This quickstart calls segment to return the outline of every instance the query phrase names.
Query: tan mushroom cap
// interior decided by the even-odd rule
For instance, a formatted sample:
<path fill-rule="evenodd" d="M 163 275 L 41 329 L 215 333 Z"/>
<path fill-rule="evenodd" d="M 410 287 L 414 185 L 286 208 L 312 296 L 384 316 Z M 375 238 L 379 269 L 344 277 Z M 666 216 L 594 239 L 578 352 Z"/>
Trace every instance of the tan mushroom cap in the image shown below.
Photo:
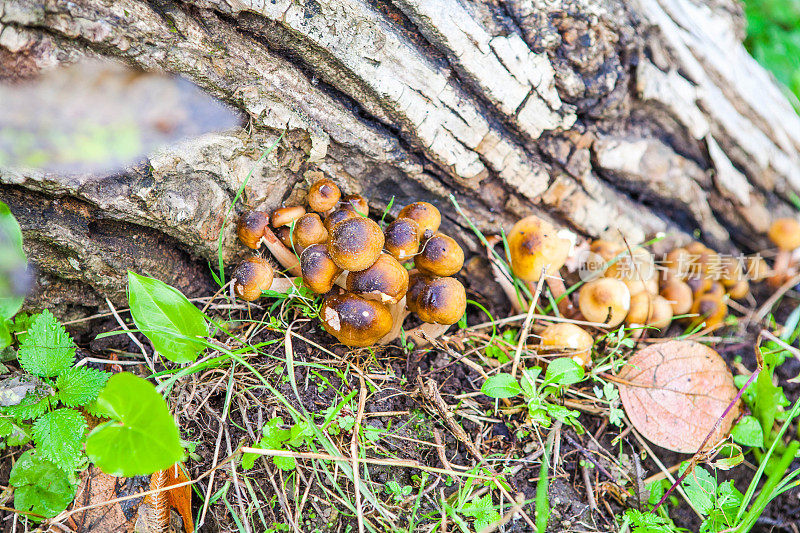
<path fill-rule="evenodd" d="M 541 345 L 544 347 L 560 349 L 571 352 L 571 358 L 583 367 L 587 366 L 591 361 L 591 349 L 593 345 L 593 340 L 590 334 L 580 327 L 571 323 L 555 323 L 547 326 L 539 335 L 541 339 Z"/>
<path fill-rule="evenodd" d="M 329 247 L 329 254 L 336 264 L 343 270 L 354 271 L 364 270 L 372 266 L 381 254 L 384 242 L 384 235 L 377 223 L 367 217 L 357 217 L 348 219 L 336 225 L 330 234 Z"/>
<path fill-rule="evenodd" d="M 420 294 L 425 285 L 431 282 L 435 278 L 422 273 L 415 269 L 409 272 L 409 284 L 406 296 L 406 305 L 409 311 L 413 312 L 417 312 L 417 302 Z"/>
<path fill-rule="evenodd" d="M 373 345 L 390 331 L 392 327 L 392 317 L 391 313 L 386 305 L 378 301 L 365 299 L 352 293 L 346 293 L 339 295 L 331 293 L 324 300 L 321 312 L 321 316 L 324 329 L 344 344 L 351 347 L 363 347 Z"/>
<path fill-rule="evenodd" d="M 387 226 L 384 232 L 385 236 L 385 247 L 387 251 L 399 261 L 404 261 L 413 257 L 419 250 L 420 243 L 419 234 L 419 225 L 415 220 L 407 218 L 398 218 Z"/>
<path fill-rule="evenodd" d="M 747 267 L 746 276 L 752 281 L 760 281 L 767 278 L 770 274 L 771 270 L 765 260 L 759 256 L 751 256 L 747 258 Z"/>
<path fill-rule="evenodd" d="M 345 220 L 353 218 L 357 218 L 361 217 L 350 204 L 340 204 L 338 208 L 332 212 L 325 218 L 324 223 L 326 230 L 330 233 L 334 227 Z"/>
<path fill-rule="evenodd" d="M 291 229 L 287 226 L 283 226 L 276 229 L 274 232 L 278 239 L 283 243 L 285 247 L 292 251 L 293 248 L 292 233 Z"/>
<path fill-rule="evenodd" d="M 543 266 L 549 265 L 548 273 L 553 276 L 564 264 L 568 256 L 571 245 L 570 240 L 558 237 L 556 227 L 535 215 L 531 215 L 522 219 L 515 224 L 507 238 L 510 251 L 511 264 L 514 275 L 527 282 L 535 282 L 539 280 Z"/>
<path fill-rule="evenodd" d="M 634 289 L 633 293 L 642 290 L 647 290 L 653 292 L 653 284 L 656 285 L 655 292 L 657 292 L 657 273 L 655 267 L 655 261 L 653 255 L 646 249 L 640 247 L 636 247 L 629 251 L 626 249 L 616 262 L 608 267 L 605 276 L 619 279 L 623 281 L 639 282 L 632 284 Z"/>
<path fill-rule="evenodd" d="M 289 207 L 285 207 L 279 208 L 272 212 L 270 220 L 273 228 L 280 228 L 278 227 L 289 225 L 304 215 L 306 211 L 304 207 L 300 206 L 291 206 Z"/>
<path fill-rule="evenodd" d="M 683 315 L 690 311 L 693 301 L 693 295 L 691 287 L 687 283 L 677 279 L 673 279 L 665 284 L 661 289 L 660 295 L 670 303 L 674 315 Z"/>
<path fill-rule="evenodd" d="M 631 299 L 630 293 L 626 285 L 620 280 L 613 278 L 600 278 L 587 283 L 579 290 L 579 308 L 586 320 L 593 322 L 606 323 L 611 327 L 619 325 L 624 319 L 630 307 Z"/>
<path fill-rule="evenodd" d="M 237 225 L 237 234 L 242 243 L 251 248 L 255 249 L 259 247 L 260 241 L 264 234 L 265 229 L 269 223 L 269 217 L 266 213 L 259 211 L 246 211 L 240 218 Z"/>
<path fill-rule="evenodd" d="M 344 205 L 350 207 L 355 210 L 358 215 L 365 217 L 369 214 L 369 207 L 368 202 L 363 196 L 356 194 L 352 194 L 343 197 L 340 202 Z"/>
<path fill-rule="evenodd" d="M 462 284 L 454 278 L 448 277 L 442 277 L 429 280 L 423 283 L 414 302 L 414 310 L 423 322 L 448 325 L 458 322 L 464 314 L 466 307 L 466 293 Z"/>
<path fill-rule="evenodd" d="M 315 182 L 310 188 L 307 195 L 307 200 L 311 210 L 321 213 L 327 212 L 335 207 L 341 198 L 341 192 L 338 186 L 330 179 L 324 178 Z"/>
<path fill-rule="evenodd" d="M 437 232 L 422 244 L 422 249 L 418 255 L 414 257 L 415 265 L 421 272 L 431 275 L 444 277 L 453 275 L 460 271 L 463 265 L 464 259 L 464 252 L 454 239 L 442 233 Z"/>
<path fill-rule="evenodd" d="M 347 290 L 364 296 L 372 295 L 385 302 L 396 303 L 405 296 L 409 285 L 409 274 L 405 267 L 396 260 L 393 256 L 383 253 L 374 264 L 365 270 L 348 273 L 346 281 Z"/>
<path fill-rule="evenodd" d="M 679 247 L 673 249 L 667 253 L 664 259 L 664 265 L 682 279 L 685 279 L 690 272 L 693 264 L 693 255 L 685 248 Z"/>
<path fill-rule="evenodd" d="M 342 269 L 339 268 L 329 256 L 327 246 L 323 244 L 315 244 L 306 248 L 300 256 L 300 266 L 304 284 L 312 291 L 318 294 L 325 294 L 331 290 L 338 276 L 342 273 Z"/>
<path fill-rule="evenodd" d="M 771 241 L 782 250 L 790 251 L 800 247 L 800 222 L 794 218 L 779 218 L 773 222 L 768 231 L 768 236 Z"/>
<path fill-rule="evenodd" d="M 301 251 L 312 245 L 327 242 L 329 234 L 320 217 L 317 213 L 306 213 L 295 221 L 294 228 L 292 232 L 292 239 L 295 249 Z"/>
<path fill-rule="evenodd" d="M 728 288 L 727 293 L 731 298 L 736 299 L 743 299 L 748 295 L 750 291 L 750 287 L 749 282 L 745 279 L 741 279 L 734 285 Z"/>
<path fill-rule="evenodd" d="M 421 239 L 427 229 L 434 233 L 439 229 L 441 222 L 441 215 L 438 209 L 428 202 L 415 202 L 404 207 L 398 215 L 398 218 L 408 218 L 417 222 L 419 227 L 418 235 Z"/>
<path fill-rule="evenodd" d="M 694 318 L 692 322 L 693 327 L 705 322 L 706 327 L 714 327 L 722 323 L 727 315 L 728 311 L 726 303 L 720 298 L 714 295 L 704 295 L 695 301 L 692 307 L 692 312 L 700 315 Z"/>
<path fill-rule="evenodd" d="M 237 296 L 246 301 L 253 301 L 257 299 L 261 296 L 262 290 L 268 290 L 272 283 L 274 275 L 274 271 L 269 262 L 262 258 L 257 256 L 253 256 L 246 259 L 233 271 L 231 279 L 235 280 L 234 285 L 234 291 Z"/>
<path fill-rule="evenodd" d="M 646 292 L 641 292 L 631 296 L 630 310 L 625 318 L 625 323 L 629 325 L 645 325 L 654 327 L 660 329 L 666 328 L 671 322 L 673 315 L 672 305 L 664 297 L 657 295 L 653 295 Z"/>

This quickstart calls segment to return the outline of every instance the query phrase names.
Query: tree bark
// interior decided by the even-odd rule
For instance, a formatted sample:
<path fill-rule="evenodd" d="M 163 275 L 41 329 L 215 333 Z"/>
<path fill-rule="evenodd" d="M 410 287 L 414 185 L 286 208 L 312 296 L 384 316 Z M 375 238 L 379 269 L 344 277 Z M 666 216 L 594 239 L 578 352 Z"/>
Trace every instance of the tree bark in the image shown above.
<path fill-rule="evenodd" d="M 179 73 L 247 115 L 245 127 L 188 141 L 151 154 L 148 164 L 103 178 L 0 169 L 0 196 L 21 220 L 30 257 L 38 264 L 40 283 L 30 305 L 80 304 L 91 309 L 106 298 L 123 303 L 127 268 L 153 275 L 194 296 L 212 289 L 207 263 L 216 263 L 219 231 L 223 231 L 222 256 L 230 264 L 245 252 L 235 239 L 234 221 L 224 219 L 242 182 L 266 146 L 286 132 L 278 148 L 259 164 L 232 216 L 251 208 L 270 210 L 302 196 L 307 171 L 322 171 L 349 193 L 364 193 L 378 214 L 394 199 L 390 213 L 419 198 L 434 202 L 442 211 L 445 227 L 473 252 L 479 246 L 447 198 L 451 191 L 480 230 L 494 234 L 524 214 L 537 213 L 588 237 L 624 237 L 634 244 L 659 231 L 687 237 L 699 229 L 701 239 L 722 250 L 765 247 L 764 234 L 773 216 L 791 213 L 791 196 L 800 190 L 800 120 L 772 78 L 744 51 L 742 8 L 733 0 L 504 0 L 396 0 L 378 3 L 366 0 L 5 0 L 0 6 L 0 76 L 27 75 L 87 55 L 116 57 L 139 67 Z"/>

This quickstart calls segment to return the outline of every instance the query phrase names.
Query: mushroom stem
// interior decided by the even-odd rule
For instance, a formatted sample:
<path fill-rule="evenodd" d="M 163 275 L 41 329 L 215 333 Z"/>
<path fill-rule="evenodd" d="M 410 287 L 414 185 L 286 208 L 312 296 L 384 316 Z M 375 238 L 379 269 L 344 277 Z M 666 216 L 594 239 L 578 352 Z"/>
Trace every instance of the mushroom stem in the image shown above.
<path fill-rule="evenodd" d="M 486 246 L 487 252 L 487 257 L 489 261 L 495 281 L 499 284 L 508 298 L 512 306 L 517 313 L 522 312 L 525 308 L 520 301 L 520 297 L 514 285 L 506 274 L 497 262 L 493 252 L 493 248 L 501 239 L 496 236 L 491 236 L 487 239 L 488 245 Z"/>
<path fill-rule="evenodd" d="M 300 264 L 295 254 L 288 249 L 277 237 L 269 227 L 265 227 L 262 240 L 275 258 L 292 276 L 301 276 Z"/>
<path fill-rule="evenodd" d="M 378 342 L 378 344 L 383 345 L 390 343 L 399 337 L 405 319 L 410 313 L 406 308 L 406 298 L 402 297 L 397 303 L 387 305 L 392 316 L 392 329 L 383 337 Z"/>
<path fill-rule="evenodd" d="M 276 292 L 283 293 L 289 293 L 296 285 L 296 281 L 300 278 L 294 277 L 274 277 L 271 286 L 270 284 L 269 290 Z"/>
<path fill-rule="evenodd" d="M 787 272 L 791 259 L 791 251 L 780 249 L 776 255 L 772 274 L 768 279 L 769 286 L 778 287 L 787 279 Z"/>
<path fill-rule="evenodd" d="M 568 294 L 566 294 L 566 288 L 562 278 L 557 273 L 553 276 L 546 274 L 546 282 L 554 299 L 558 301 L 557 305 L 560 313 L 563 317 L 571 318 L 575 312 L 575 308 Z M 536 288 L 536 282 L 528 282 L 529 289 L 533 292 Z"/>
<path fill-rule="evenodd" d="M 408 331 L 406 335 L 418 348 L 426 346 L 430 344 L 430 341 L 438 338 L 448 330 L 452 324 L 445 324 L 423 323 L 421 325 Z"/>

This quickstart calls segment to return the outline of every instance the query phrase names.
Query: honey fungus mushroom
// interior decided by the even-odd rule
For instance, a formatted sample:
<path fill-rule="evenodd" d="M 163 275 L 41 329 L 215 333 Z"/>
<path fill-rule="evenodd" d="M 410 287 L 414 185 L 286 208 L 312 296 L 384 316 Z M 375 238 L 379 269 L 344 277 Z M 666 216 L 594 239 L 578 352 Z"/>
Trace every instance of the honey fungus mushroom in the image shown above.
<path fill-rule="evenodd" d="M 441 223 L 441 215 L 438 209 L 430 203 L 421 201 L 407 205 L 403 208 L 398 215 L 398 219 L 403 218 L 407 218 L 415 221 L 418 225 L 418 236 L 420 240 L 427 230 L 433 233 L 437 232 Z"/>
<path fill-rule="evenodd" d="M 668 301 L 672 307 L 674 315 L 683 315 L 690 311 L 693 301 L 693 295 L 691 287 L 685 282 L 675 278 L 666 282 L 662 287 L 659 294 Z"/>
<path fill-rule="evenodd" d="M 330 179 L 324 178 L 315 182 L 310 188 L 307 194 L 307 199 L 310 209 L 318 213 L 326 213 L 334 209 L 339 202 L 341 197 L 341 192 L 338 186 Z"/>
<path fill-rule="evenodd" d="M 422 272 L 432 275 L 444 277 L 453 275 L 462 269 L 464 258 L 464 252 L 454 239 L 442 233 L 437 232 L 425 241 L 419 254 L 414 259 L 416 268 Z"/>
<path fill-rule="evenodd" d="M 420 244 L 420 236 L 419 225 L 415 220 L 407 218 L 398 218 L 389 224 L 384 231 L 385 238 L 385 242 L 384 246 L 388 253 L 400 262 L 413 258 L 414 255 L 418 253 Z"/>
<path fill-rule="evenodd" d="M 625 318 L 625 323 L 631 326 L 650 326 L 662 330 L 669 326 L 672 320 L 673 312 L 670 302 L 661 296 L 655 295 L 642 291 L 631 296 L 630 301 L 630 308 Z"/>
<path fill-rule="evenodd" d="M 377 261 L 367 269 L 348 273 L 346 280 L 346 286 L 347 290 L 365 297 L 373 296 L 383 302 L 396 303 L 405 296 L 409 285 L 409 273 L 393 256 L 384 253 L 380 255 Z"/>
<path fill-rule="evenodd" d="M 442 335 L 450 326 L 460 320 L 466 309 L 466 292 L 462 284 L 454 278 L 448 277 L 432 278 L 423 274 L 415 277 L 406 296 L 408 309 L 415 313 L 425 323 L 414 330 L 409 331 L 408 335 L 419 345 L 430 339 L 434 339 Z"/>
<path fill-rule="evenodd" d="M 270 218 L 266 213 L 258 211 L 246 211 L 240 218 L 237 224 L 237 234 L 242 242 L 247 246 L 257 250 L 263 242 L 275 258 L 292 276 L 300 276 L 300 268 L 296 256 L 281 241 L 269 227 Z"/>
<path fill-rule="evenodd" d="M 622 323 L 630 308 L 631 296 L 628 288 L 623 282 L 615 278 L 600 278 L 589 282 L 582 286 L 579 292 L 579 308 L 585 319 L 592 322 L 605 323 L 610 327 L 614 327 Z"/>
<path fill-rule="evenodd" d="M 385 304 L 374 300 L 369 300 L 351 293 L 336 294 L 331 293 L 324 299 L 321 314 L 324 329 L 343 344 L 352 347 L 364 347 L 374 345 L 391 330 L 393 321 L 391 313 Z"/>
<path fill-rule="evenodd" d="M 257 299 L 261 296 L 262 291 L 269 289 L 273 283 L 274 273 L 273 269 L 267 260 L 257 256 L 251 256 L 238 265 L 232 274 L 232 281 L 235 294 L 240 298 L 246 301 L 253 301 Z"/>
<path fill-rule="evenodd" d="M 317 213 L 307 213 L 296 219 L 291 235 L 295 250 L 299 252 L 312 245 L 327 242 L 329 234 L 320 217 Z"/>
<path fill-rule="evenodd" d="M 569 352 L 569 356 L 577 363 L 584 367 L 591 365 L 591 349 L 593 345 L 593 340 L 590 334 L 582 328 L 572 323 L 557 323 L 549 325 L 539 334 L 542 346 L 547 348 L 558 349 Z"/>
<path fill-rule="evenodd" d="M 366 217 L 357 217 L 345 220 L 334 226 L 331 232 L 329 242 L 329 255 L 340 269 L 350 271 L 358 271 L 367 269 L 377 260 L 381 253 L 384 242 L 384 235 L 377 223 Z"/>
<path fill-rule="evenodd" d="M 283 226 L 287 226 L 301 217 L 306 213 L 305 209 L 301 206 L 292 206 L 288 207 L 279 208 L 273 211 L 270 217 L 270 223 L 273 228 L 278 228 Z"/>
<path fill-rule="evenodd" d="M 563 282 L 559 275 L 559 271 L 566 261 L 571 247 L 571 242 L 567 239 L 560 237 L 555 227 L 548 222 L 534 215 L 522 219 L 515 224 L 507 238 L 509 249 L 512 269 L 515 275 L 528 284 L 529 288 L 533 291 L 536 283 L 540 278 L 544 267 L 549 265 L 546 280 L 554 299 L 559 300 L 558 306 L 561 313 L 566 316 L 571 315 L 573 310 Z"/>
<path fill-rule="evenodd" d="M 786 274 L 790 266 L 792 251 L 800 247 L 800 222 L 793 218 L 781 218 L 774 221 L 770 227 L 768 232 L 768 236 L 771 242 L 777 246 L 779 250 L 775 258 L 773 269 L 773 273 L 768 280 L 770 286 L 779 286 L 786 281 Z"/>
<path fill-rule="evenodd" d="M 358 216 L 367 217 L 369 213 L 369 206 L 367 200 L 363 196 L 356 194 L 348 195 L 341 199 L 341 204 L 354 210 Z"/>
<path fill-rule="evenodd" d="M 300 256 L 300 261 L 301 273 L 304 284 L 312 291 L 318 294 L 324 294 L 330 292 L 342 271 L 334 262 L 329 255 L 327 246 L 323 244 L 314 244 L 305 249 Z"/>

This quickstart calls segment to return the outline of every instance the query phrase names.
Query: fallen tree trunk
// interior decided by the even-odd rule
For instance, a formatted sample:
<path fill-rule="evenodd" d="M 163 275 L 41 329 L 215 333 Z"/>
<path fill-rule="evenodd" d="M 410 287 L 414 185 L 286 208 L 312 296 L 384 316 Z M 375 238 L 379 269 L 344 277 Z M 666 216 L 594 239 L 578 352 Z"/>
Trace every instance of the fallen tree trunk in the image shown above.
<path fill-rule="evenodd" d="M 219 231 L 223 232 L 222 255 L 229 263 L 244 253 L 225 217 L 242 182 L 264 149 L 285 131 L 281 144 L 257 168 L 233 214 L 250 207 L 269 210 L 302 194 L 305 172 L 321 171 L 351 193 L 363 193 L 379 213 L 394 199 L 391 214 L 410 201 L 426 198 L 441 207 L 447 228 L 474 252 L 478 245 L 447 199 L 452 191 L 480 230 L 492 233 L 533 211 L 587 236 L 624 236 L 633 244 L 658 231 L 693 234 L 719 249 L 751 249 L 765 245 L 763 236 L 772 217 L 791 212 L 791 198 L 800 188 L 800 120 L 772 79 L 742 48 L 743 16 L 735 0 L 704 2 L 689 0 L 507 0 L 503 2 L 400 0 L 375 4 L 364 0 L 148 0 L 6 0 L 0 7 L 0 77 L 26 76 L 85 55 L 115 57 L 143 68 L 177 72 L 247 114 L 247 125 L 234 131 L 204 136 L 151 154 L 147 165 L 101 178 L 0 170 L 0 196 L 21 220 L 30 257 L 38 264 L 40 283 L 30 305 L 78 304 L 91 309 L 106 298 L 123 303 L 126 269 L 151 274 L 195 296 L 213 289 L 206 263 L 216 263 Z"/>

